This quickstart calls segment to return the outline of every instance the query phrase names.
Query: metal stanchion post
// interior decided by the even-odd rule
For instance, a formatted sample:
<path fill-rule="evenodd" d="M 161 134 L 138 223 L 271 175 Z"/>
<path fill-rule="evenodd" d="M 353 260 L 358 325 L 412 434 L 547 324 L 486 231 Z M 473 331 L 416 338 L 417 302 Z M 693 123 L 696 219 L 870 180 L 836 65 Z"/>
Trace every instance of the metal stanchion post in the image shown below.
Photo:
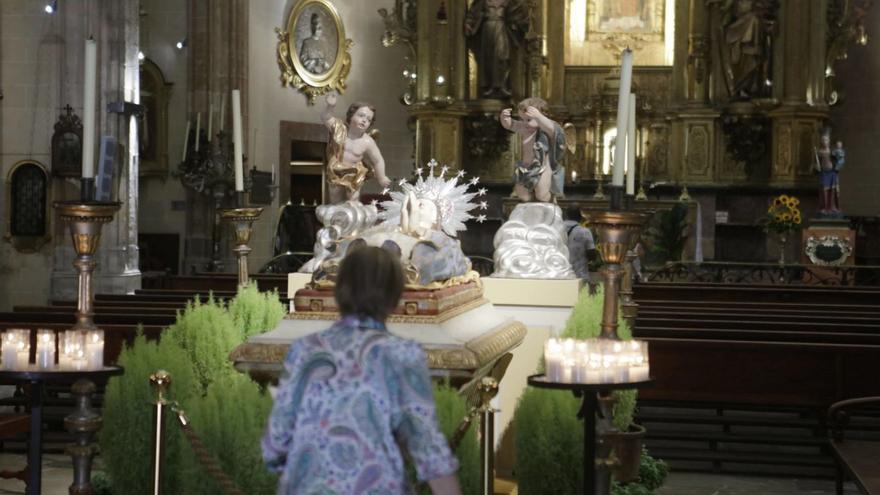
<path fill-rule="evenodd" d="M 156 393 L 156 399 L 154 411 L 154 430 L 152 446 L 152 465 L 151 470 L 153 487 L 151 493 L 157 495 L 161 494 L 161 458 L 163 454 L 164 422 L 164 412 L 169 404 L 166 400 L 165 395 L 171 383 L 171 377 L 169 373 L 163 370 L 160 370 L 150 376 L 150 382 Z"/>

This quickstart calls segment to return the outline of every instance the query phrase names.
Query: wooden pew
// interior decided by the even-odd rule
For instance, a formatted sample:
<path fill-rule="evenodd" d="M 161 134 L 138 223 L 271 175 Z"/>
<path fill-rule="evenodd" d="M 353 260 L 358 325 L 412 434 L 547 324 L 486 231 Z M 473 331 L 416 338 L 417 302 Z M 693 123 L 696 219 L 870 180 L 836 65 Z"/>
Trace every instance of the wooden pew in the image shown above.
<path fill-rule="evenodd" d="M 849 397 L 880 395 L 880 381 L 875 379 L 880 361 L 880 292 L 877 288 L 773 286 L 741 286 L 718 284 L 635 284 L 635 298 L 640 310 L 634 325 L 634 336 L 648 340 L 654 386 L 640 391 L 638 417 L 648 430 L 647 446 L 656 455 L 672 462 L 674 468 L 806 476 L 833 475 L 833 464 L 825 438 L 825 412 L 831 403 Z M 880 415 L 858 426 L 855 436 L 880 433 Z"/>

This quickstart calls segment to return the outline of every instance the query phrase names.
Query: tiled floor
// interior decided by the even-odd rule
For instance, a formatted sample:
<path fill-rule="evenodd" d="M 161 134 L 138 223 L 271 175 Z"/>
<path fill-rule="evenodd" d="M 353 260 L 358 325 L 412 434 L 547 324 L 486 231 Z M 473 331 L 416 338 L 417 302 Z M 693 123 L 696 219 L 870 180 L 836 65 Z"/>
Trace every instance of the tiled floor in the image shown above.
<path fill-rule="evenodd" d="M 59 454 L 44 454 L 42 470 L 42 495 L 66 495 L 69 487 L 73 480 L 72 466 L 70 457 Z M 18 470 L 23 468 L 25 464 L 25 456 L 21 455 L 2 453 L 0 457 L 0 470 Z M 25 494 L 25 484 L 18 480 L 12 480 L 0 479 L 0 495 L 14 494 L 21 495 Z"/>
<path fill-rule="evenodd" d="M 655 495 L 834 495 L 834 482 L 829 480 L 759 477 L 753 476 L 722 475 L 699 473 L 672 472 L 663 486 Z M 66 495 L 72 480 L 72 469 L 69 456 L 55 454 L 48 454 L 43 457 L 42 495 Z M 17 480 L 0 480 L 0 495 L 24 495 L 24 483 Z M 0 454 L 0 470 L 11 469 L 20 469 L 24 464 L 24 456 L 12 454 Z M 858 495 L 858 492 L 852 485 L 846 485 L 846 495 Z"/>
<path fill-rule="evenodd" d="M 828 480 L 781 478 L 700 473 L 672 472 L 663 487 L 657 491 L 657 495 L 834 495 L 834 481 Z M 846 484 L 844 493 L 848 495 L 858 495 L 858 490 L 850 484 Z"/>

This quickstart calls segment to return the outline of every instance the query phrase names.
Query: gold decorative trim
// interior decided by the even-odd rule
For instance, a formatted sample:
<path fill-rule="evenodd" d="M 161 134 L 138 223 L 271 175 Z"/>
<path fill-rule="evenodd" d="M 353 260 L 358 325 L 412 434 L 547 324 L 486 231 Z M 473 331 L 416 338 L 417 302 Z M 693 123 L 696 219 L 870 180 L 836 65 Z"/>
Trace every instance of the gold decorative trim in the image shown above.
<path fill-rule="evenodd" d="M 519 345 L 526 335 L 526 326 L 518 321 L 513 320 L 506 323 L 501 330 L 481 336 L 466 344 L 466 347 L 474 353 L 480 366 L 484 364 Z"/>
<path fill-rule="evenodd" d="M 433 348 L 424 346 L 427 355 L 429 368 L 448 370 L 476 370 L 484 366 L 521 343 L 526 333 L 526 328 L 522 323 L 515 321 L 508 321 L 497 327 L 488 333 L 468 343 L 463 347 L 451 347 Z M 290 343 L 273 343 L 269 344 L 245 343 L 235 348 L 228 357 L 239 369 L 252 370 L 261 370 L 270 374 L 274 370 L 280 373 L 282 365 L 289 348 Z"/>
<path fill-rule="evenodd" d="M 55 202 L 54 207 L 58 212 L 62 220 L 98 223 L 107 223 L 112 221 L 114 216 L 121 206 L 120 202 L 99 203 L 59 202 Z"/>
<path fill-rule="evenodd" d="M 825 235 L 823 236 L 812 236 L 808 237 L 806 242 L 805 253 L 813 264 L 821 266 L 837 266 L 841 265 L 851 256 L 853 249 L 848 239 L 833 235 Z M 840 255 L 837 259 L 831 260 L 825 260 L 819 257 L 816 251 L 820 246 L 825 247 L 837 247 L 840 251 Z"/>
<path fill-rule="evenodd" d="M 279 28 L 275 29 L 278 39 L 276 51 L 278 64 L 281 71 L 280 79 L 283 86 L 292 86 L 307 95 L 309 105 L 313 105 L 318 96 L 334 91 L 342 94 L 346 89 L 346 80 L 351 67 L 351 59 L 350 50 L 354 44 L 351 39 L 346 39 L 342 21 L 334 5 L 328 0 L 300 0 L 293 8 L 287 19 L 286 30 Z M 324 9 L 329 15 L 334 23 L 337 34 L 336 41 L 337 45 L 336 56 L 329 70 L 323 73 L 315 74 L 305 69 L 296 50 L 296 39 L 291 39 L 291 33 L 295 33 L 296 26 L 299 18 L 308 8 L 314 6 Z"/>
<path fill-rule="evenodd" d="M 438 324 L 443 323 L 472 309 L 479 307 L 488 302 L 485 298 L 480 297 L 455 308 L 437 315 L 390 315 L 387 320 L 390 323 Z M 315 312 L 298 312 L 288 314 L 285 318 L 291 320 L 306 320 L 310 321 L 319 320 L 334 321 L 340 318 L 338 312 L 317 311 Z"/>

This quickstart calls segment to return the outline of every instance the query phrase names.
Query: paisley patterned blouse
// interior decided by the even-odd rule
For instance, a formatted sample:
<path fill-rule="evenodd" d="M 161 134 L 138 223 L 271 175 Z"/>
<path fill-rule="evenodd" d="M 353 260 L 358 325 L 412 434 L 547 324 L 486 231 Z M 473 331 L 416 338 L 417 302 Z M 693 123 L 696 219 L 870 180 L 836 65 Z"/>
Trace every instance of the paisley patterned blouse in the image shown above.
<path fill-rule="evenodd" d="M 405 448 L 415 465 L 418 479 L 425 481 L 454 473 L 459 467 L 438 427 L 425 353 L 417 343 L 390 335 L 382 323 L 372 319 L 348 316 L 325 331 L 305 337 L 293 343 L 285 360 L 285 374 L 281 380 L 262 443 L 263 456 L 268 468 L 282 473 L 278 494 L 410 494 L 412 489 L 406 482 L 401 447 Z"/>

